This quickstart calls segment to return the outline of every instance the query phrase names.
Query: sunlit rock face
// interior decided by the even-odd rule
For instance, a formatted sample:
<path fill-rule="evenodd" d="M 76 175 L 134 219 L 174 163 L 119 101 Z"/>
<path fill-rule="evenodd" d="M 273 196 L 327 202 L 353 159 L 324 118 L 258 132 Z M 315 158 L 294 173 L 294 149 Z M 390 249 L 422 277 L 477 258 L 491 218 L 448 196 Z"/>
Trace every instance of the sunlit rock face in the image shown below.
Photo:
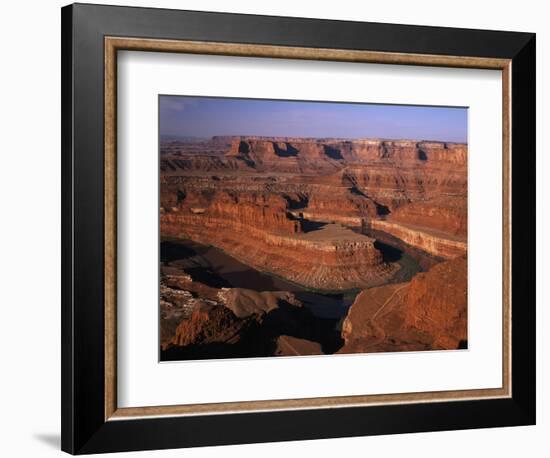
<path fill-rule="evenodd" d="M 417 274 L 409 283 L 393 284 L 365 290 L 358 295 L 343 323 L 342 335 L 345 342 L 339 353 L 399 351 L 410 351 L 464 348 L 467 344 L 467 261 L 464 256 L 435 265 L 428 272 Z"/>
<path fill-rule="evenodd" d="M 333 289 L 364 287 L 382 283 L 394 274 L 395 268 L 384 261 L 370 238 L 360 234 L 352 234 L 347 228 L 359 229 L 366 225 L 385 231 L 435 256 L 449 258 L 464 253 L 466 234 L 466 145 L 431 142 L 402 141 L 275 138 L 250 137 L 218 137 L 201 148 L 193 143 L 191 152 L 172 143 L 161 155 L 161 234 L 169 236 L 187 238 L 219 247 L 250 265 L 312 288 Z"/>
<path fill-rule="evenodd" d="M 214 194 L 210 203 L 199 208 L 182 206 L 166 211 L 161 218 L 163 235 L 194 240 L 200 243 L 217 246 L 246 264 L 311 288 L 332 290 L 358 288 L 385 281 L 395 270 L 395 266 L 384 262 L 381 254 L 374 246 L 374 239 L 352 231 L 339 224 L 328 224 L 314 230 L 308 230 L 307 226 L 287 212 L 284 199 L 276 196 L 261 197 L 251 194 L 240 194 L 231 196 Z"/>
<path fill-rule="evenodd" d="M 160 170 L 160 228 L 162 240 L 186 240 L 215 248 L 255 270 L 317 293 L 330 294 L 354 291 L 357 296 L 340 329 L 329 328 L 339 335 L 327 341 L 320 333 L 319 324 L 289 291 L 253 291 L 233 285 L 207 285 L 188 268 L 168 267 L 161 279 L 161 341 L 170 357 L 238 352 L 242 355 L 278 355 L 315 354 L 329 351 L 356 352 L 458 348 L 466 342 L 465 327 L 466 320 L 467 186 L 467 148 L 465 144 L 411 140 L 266 137 L 221 137 L 202 142 L 165 142 L 161 144 Z M 381 234 L 422 256 L 422 268 L 407 266 L 379 243 Z M 274 324 L 274 317 L 284 316 L 302 324 L 307 333 Z"/>

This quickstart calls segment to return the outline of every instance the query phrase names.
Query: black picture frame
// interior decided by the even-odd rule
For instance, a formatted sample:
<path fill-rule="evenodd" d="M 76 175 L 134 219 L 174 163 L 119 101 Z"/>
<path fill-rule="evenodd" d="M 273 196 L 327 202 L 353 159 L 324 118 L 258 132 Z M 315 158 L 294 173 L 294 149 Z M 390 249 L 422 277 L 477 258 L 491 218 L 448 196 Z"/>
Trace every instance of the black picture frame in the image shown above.
<path fill-rule="evenodd" d="M 535 137 L 535 34 L 525 33 L 295 18 L 79 4 L 62 7 L 62 412 L 62 450 L 75 454 L 294 440 L 525 425 L 535 424 L 536 415 L 535 400 Z M 511 199 L 512 213 L 512 349 L 511 353 L 512 397 L 504 399 L 490 399 L 228 414 L 105 420 L 104 229 L 104 36 L 205 41 L 373 51 L 384 52 L 511 59 L 512 177 Z"/>

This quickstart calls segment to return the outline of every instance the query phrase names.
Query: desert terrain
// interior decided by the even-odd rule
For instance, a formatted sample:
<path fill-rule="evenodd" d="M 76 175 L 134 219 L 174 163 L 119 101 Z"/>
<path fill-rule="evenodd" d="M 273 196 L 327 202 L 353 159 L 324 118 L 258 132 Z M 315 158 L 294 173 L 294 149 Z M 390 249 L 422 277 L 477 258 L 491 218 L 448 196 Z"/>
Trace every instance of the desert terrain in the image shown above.
<path fill-rule="evenodd" d="M 308 355 L 343 353 L 458 349 L 467 347 L 467 144 L 413 140 L 215 136 L 207 139 L 160 139 L 160 219 L 161 239 L 160 332 L 161 360 Z"/>

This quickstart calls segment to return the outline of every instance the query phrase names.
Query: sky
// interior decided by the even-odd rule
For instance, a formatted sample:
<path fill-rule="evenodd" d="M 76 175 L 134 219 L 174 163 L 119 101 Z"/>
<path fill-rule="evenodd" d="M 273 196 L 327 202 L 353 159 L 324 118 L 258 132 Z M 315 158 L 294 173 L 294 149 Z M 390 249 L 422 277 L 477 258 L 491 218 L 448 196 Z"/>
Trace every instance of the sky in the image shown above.
<path fill-rule="evenodd" d="M 455 142 L 467 142 L 467 108 L 459 107 L 437 107 L 402 105 L 272 100 L 160 95 L 160 136 L 210 137 L 217 135 L 252 136 L 368 138 L 432 140 Z"/>

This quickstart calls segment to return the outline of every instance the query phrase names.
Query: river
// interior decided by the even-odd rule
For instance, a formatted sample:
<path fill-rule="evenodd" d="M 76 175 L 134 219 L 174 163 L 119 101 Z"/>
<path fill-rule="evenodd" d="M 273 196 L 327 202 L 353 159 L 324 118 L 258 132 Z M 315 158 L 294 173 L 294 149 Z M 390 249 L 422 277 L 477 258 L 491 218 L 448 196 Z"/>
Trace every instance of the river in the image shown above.
<path fill-rule="evenodd" d="M 161 242 L 161 263 L 183 270 L 190 274 L 193 279 L 213 287 L 229 287 L 242 288 L 260 291 L 291 291 L 318 318 L 337 319 L 344 317 L 360 290 L 350 290 L 338 292 L 311 290 L 281 278 L 258 270 L 242 263 L 219 248 L 205 245 L 189 240 L 175 239 L 166 239 Z M 423 269 L 417 257 L 400 247 L 390 244 L 391 240 L 387 239 L 383 241 L 377 239 L 375 246 L 383 253 L 384 259 L 388 262 L 396 262 L 402 267 L 388 283 L 409 281 L 415 274 Z"/>

